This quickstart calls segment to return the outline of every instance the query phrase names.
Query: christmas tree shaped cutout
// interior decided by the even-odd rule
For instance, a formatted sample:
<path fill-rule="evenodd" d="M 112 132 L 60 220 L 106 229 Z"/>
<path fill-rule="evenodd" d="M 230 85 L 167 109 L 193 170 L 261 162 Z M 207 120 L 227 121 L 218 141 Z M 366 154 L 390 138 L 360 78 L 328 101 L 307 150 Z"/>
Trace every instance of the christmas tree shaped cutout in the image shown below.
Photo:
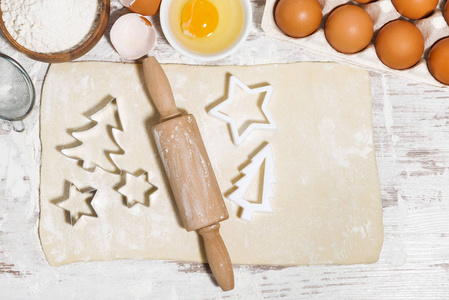
<path fill-rule="evenodd" d="M 272 184 L 276 182 L 274 171 L 274 162 L 273 153 L 270 145 L 268 144 L 253 157 L 251 161 L 241 172 L 244 176 L 234 184 L 236 188 L 227 198 L 242 207 L 242 213 L 240 218 L 247 221 L 250 221 L 254 212 L 272 212 L 272 209 L 270 199 L 274 197 L 274 192 Z M 252 202 L 245 199 L 245 194 L 255 176 L 259 175 L 261 167 L 263 170 L 263 181 L 261 202 Z"/>
<path fill-rule="evenodd" d="M 65 156 L 82 161 L 82 166 L 85 170 L 92 171 L 98 166 L 108 172 L 115 173 L 120 173 L 120 171 L 111 158 L 109 154 L 122 154 L 124 153 L 115 140 L 113 133 L 114 130 L 120 130 L 122 129 L 117 107 L 116 99 L 114 98 L 102 109 L 89 117 L 87 118 L 94 123 L 94 126 L 86 130 L 72 132 L 72 136 L 82 144 L 71 148 L 66 148 L 61 151 Z"/>

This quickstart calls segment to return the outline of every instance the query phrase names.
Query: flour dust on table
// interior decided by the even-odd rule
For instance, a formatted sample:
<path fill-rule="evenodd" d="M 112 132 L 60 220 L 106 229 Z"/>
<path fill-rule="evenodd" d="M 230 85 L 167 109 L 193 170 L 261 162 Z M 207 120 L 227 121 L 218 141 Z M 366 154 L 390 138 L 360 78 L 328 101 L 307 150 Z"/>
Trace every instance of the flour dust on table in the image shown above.
<path fill-rule="evenodd" d="M 372 132 L 371 92 L 368 72 L 336 64 L 299 63 L 253 66 L 199 66 L 163 65 L 171 84 L 178 107 L 192 113 L 196 118 L 221 189 L 224 193 L 230 218 L 220 225 L 233 264 L 295 265 L 300 264 L 349 264 L 375 262 L 379 257 L 383 234 L 381 201 Z M 81 261 L 125 259 L 167 259 L 185 261 L 204 261 L 196 232 L 186 233 L 181 223 L 149 128 L 158 122 L 158 116 L 147 95 L 141 65 L 98 62 L 79 62 L 51 65 L 45 80 L 41 105 L 41 126 L 42 156 L 40 198 L 41 211 L 39 229 L 42 246 L 50 265 L 60 265 Z M 113 135 L 124 154 L 112 156 L 117 168 L 135 176 L 147 172 L 145 180 L 154 186 L 149 204 L 127 206 L 118 190 L 123 182 L 123 175 L 110 173 L 98 167 L 92 172 L 85 171 L 77 161 L 61 154 L 60 147 L 75 142 L 67 130 L 84 126 L 92 108 L 103 106 L 115 96 L 123 132 Z M 234 144 L 227 123 L 208 115 L 208 111 L 227 98 L 227 88 L 231 74 L 250 87 L 270 84 L 274 89 L 266 109 L 276 122 L 276 130 L 254 130 L 238 145 Z M 249 222 L 239 218 L 240 206 L 226 198 L 236 188 L 246 165 L 268 144 L 272 151 L 275 184 L 270 183 L 271 213 L 255 212 Z M 75 226 L 68 224 L 60 208 L 51 203 L 65 192 L 67 180 L 82 190 L 91 187 L 97 190 L 92 203 L 98 218 L 80 217 Z M 225 112 L 245 126 L 247 115 L 253 112 L 266 121 L 260 113 L 260 94 L 251 100 L 243 92 L 243 98 L 233 102 L 240 108 Z M 264 184 L 251 190 L 257 194 Z M 122 193 L 133 198 L 129 190 Z M 244 193 L 243 198 L 249 200 L 248 194 Z"/>

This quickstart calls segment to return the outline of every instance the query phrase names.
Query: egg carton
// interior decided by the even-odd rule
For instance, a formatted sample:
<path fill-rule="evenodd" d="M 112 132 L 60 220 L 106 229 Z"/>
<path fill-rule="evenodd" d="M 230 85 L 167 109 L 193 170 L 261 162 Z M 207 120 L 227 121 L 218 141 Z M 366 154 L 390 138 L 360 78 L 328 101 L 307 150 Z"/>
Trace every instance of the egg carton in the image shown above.
<path fill-rule="evenodd" d="M 396 10 L 390 0 L 380 0 L 366 4 L 362 4 L 351 1 L 339 0 L 319 0 L 320 4 L 323 9 L 323 20 L 319 28 L 312 35 L 302 38 L 293 38 L 286 35 L 277 27 L 274 17 L 274 9 L 277 0 L 267 0 L 265 6 L 262 22 L 262 28 L 267 36 L 286 41 L 296 44 L 302 48 L 316 52 L 329 57 L 338 62 L 345 62 L 360 67 L 399 75 L 418 82 L 426 83 L 431 85 L 448 87 L 435 79 L 429 72 L 425 58 L 427 57 L 431 47 L 438 40 L 449 35 L 449 27 L 444 18 L 442 12 L 446 0 L 440 0 L 437 8 L 431 16 L 418 20 L 410 20 L 419 28 L 423 35 L 425 42 L 425 48 L 424 53 L 420 60 L 414 67 L 404 70 L 395 70 L 385 66 L 378 58 L 374 46 L 375 37 L 382 26 L 391 21 L 397 19 L 404 19 Z M 354 4 L 360 6 L 367 11 L 373 21 L 374 27 L 374 34 L 371 42 L 363 51 L 353 54 L 344 54 L 333 49 L 327 41 L 324 32 L 324 25 L 328 15 L 334 8 L 344 4 Z"/>

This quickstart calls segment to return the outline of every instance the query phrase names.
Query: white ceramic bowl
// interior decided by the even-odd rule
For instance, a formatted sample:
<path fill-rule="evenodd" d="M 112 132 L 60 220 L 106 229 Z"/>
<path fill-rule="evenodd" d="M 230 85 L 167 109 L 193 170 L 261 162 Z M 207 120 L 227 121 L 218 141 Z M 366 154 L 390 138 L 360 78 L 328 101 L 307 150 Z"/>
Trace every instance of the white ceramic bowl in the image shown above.
<path fill-rule="evenodd" d="M 244 17 L 242 28 L 240 34 L 236 40 L 230 46 L 223 50 L 216 53 L 209 54 L 205 54 L 199 53 L 189 49 L 180 43 L 175 37 L 169 23 L 169 11 L 171 4 L 173 0 L 162 0 L 160 8 L 160 21 L 163 33 L 168 41 L 172 47 L 180 53 L 188 57 L 195 59 L 199 61 L 211 61 L 220 59 L 229 55 L 235 51 L 246 39 L 250 30 L 252 21 L 252 11 L 251 7 L 250 0 L 240 0 L 242 4 Z"/>

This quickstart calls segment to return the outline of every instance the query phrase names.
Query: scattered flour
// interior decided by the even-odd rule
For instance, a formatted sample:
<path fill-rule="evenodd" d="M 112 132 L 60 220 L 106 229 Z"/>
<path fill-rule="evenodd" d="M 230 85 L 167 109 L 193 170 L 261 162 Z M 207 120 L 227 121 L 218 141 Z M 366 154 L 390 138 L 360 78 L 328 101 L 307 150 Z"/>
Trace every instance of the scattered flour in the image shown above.
<path fill-rule="evenodd" d="M 43 53 L 53 53 L 64 52 L 72 49 L 79 45 L 87 39 L 97 23 L 100 10 L 99 0 L 3 0 L 1 4 L 2 17 L 9 33 L 19 44 L 32 51 Z"/>
<path fill-rule="evenodd" d="M 9 84 L 2 84 L 4 85 L 0 85 L 0 97 L 3 96 L 8 95 L 8 94 L 12 89 L 13 87 Z"/>

